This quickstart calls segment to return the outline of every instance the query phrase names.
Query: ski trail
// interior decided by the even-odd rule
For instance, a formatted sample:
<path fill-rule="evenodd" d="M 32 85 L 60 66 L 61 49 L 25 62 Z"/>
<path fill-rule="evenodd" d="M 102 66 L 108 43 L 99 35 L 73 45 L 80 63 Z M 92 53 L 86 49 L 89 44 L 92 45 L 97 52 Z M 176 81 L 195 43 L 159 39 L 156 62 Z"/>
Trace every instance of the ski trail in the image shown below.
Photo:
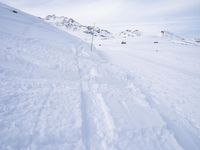
<path fill-rule="evenodd" d="M 144 94 L 145 98 L 149 105 L 152 109 L 156 110 L 166 124 L 166 128 L 170 131 L 177 141 L 180 146 L 185 150 L 191 150 L 191 149 L 195 150 L 199 150 L 200 146 L 199 141 L 200 139 L 196 133 L 197 133 L 194 128 L 191 127 L 190 124 L 188 124 L 182 120 L 176 116 L 175 115 L 175 112 L 172 112 L 170 108 L 165 108 L 168 106 L 162 107 L 164 106 L 158 106 L 158 105 L 153 97 L 150 92 L 147 92 L 150 90 L 147 89 L 141 84 L 139 82 L 140 79 L 134 79 L 133 83 L 139 90 L 140 88 L 141 93 Z M 175 117 L 176 118 L 171 118 L 168 116 L 175 116 Z M 164 111 L 167 110 L 166 112 Z"/>
<path fill-rule="evenodd" d="M 82 79 L 80 66 L 79 61 L 78 49 L 74 48 L 73 49 L 75 53 L 75 59 L 78 72 L 80 83 L 80 100 L 81 110 L 82 126 L 82 141 L 84 145 L 86 150 L 90 150 L 89 142 L 88 137 L 89 139 L 89 128 L 87 122 L 88 124 L 87 113 L 87 99 L 84 89 L 84 87 L 83 87 L 85 83 L 83 83 Z"/>
<path fill-rule="evenodd" d="M 85 148 L 86 150 L 90 150 L 90 144 L 88 138 L 89 140 L 89 127 L 87 123 L 88 123 L 87 112 L 87 97 L 83 89 L 83 86 L 81 82 L 80 88 L 81 87 L 80 91 L 81 101 L 81 113 L 82 117 L 81 115 L 82 119 L 82 140 L 85 146 Z"/>
<path fill-rule="evenodd" d="M 98 73 L 95 68 L 91 68 L 90 71 L 90 79 L 89 84 L 92 100 L 91 98 L 94 109 L 93 111 L 94 115 L 94 122 L 96 127 L 97 133 L 100 139 L 99 141 L 100 143 L 100 147 L 97 148 L 108 150 L 106 149 L 112 149 L 115 141 L 116 139 L 115 127 L 113 119 L 111 114 L 110 114 L 108 106 L 106 104 L 104 99 L 102 95 L 103 94 L 98 91 L 99 86 L 96 80 L 96 78 L 98 75 Z"/>
<path fill-rule="evenodd" d="M 87 67 L 85 68 L 82 67 L 85 58 L 81 57 L 81 52 L 84 52 L 84 56 L 85 55 L 87 55 L 84 51 L 84 47 L 80 47 L 76 49 L 73 50 L 76 51 L 76 59 L 78 71 L 80 79 L 80 88 L 81 102 L 82 124 L 82 140 L 85 146 L 85 150 L 96 149 L 110 149 L 112 148 L 107 145 L 112 145 L 115 138 L 114 125 L 114 123 L 111 115 L 101 93 L 98 92 L 98 84 L 96 80 L 96 77 L 98 73 L 95 68 L 91 65 L 96 62 L 90 62 L 91 64 L 87 64 Z"/>

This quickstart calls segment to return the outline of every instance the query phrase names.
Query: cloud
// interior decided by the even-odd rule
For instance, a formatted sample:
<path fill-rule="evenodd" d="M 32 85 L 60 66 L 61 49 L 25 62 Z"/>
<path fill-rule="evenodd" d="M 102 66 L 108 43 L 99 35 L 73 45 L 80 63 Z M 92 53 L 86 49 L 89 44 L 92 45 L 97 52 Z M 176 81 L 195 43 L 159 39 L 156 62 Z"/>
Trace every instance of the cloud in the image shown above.
<path fill-rule="evenodd" d="M 100 23 L 107 22 L 127 22 L 157 20 L 159 21 L 163 19 L 169 19 L 174 20 L 178 17 L 192 17 L 196 16 L 197 18 L 200 14 L 200 10 L 196 8 L 200 8 L 200 0 L 140 0 L 72 0 L 39 0 L 0 0 L 0 2 L 3 2 L 18 8 L 35 15 L 44 17 L 49 14 L 53 14 L 62 15 L 74 18 L 84 23 L 89 23 L 96 22 Z"/>

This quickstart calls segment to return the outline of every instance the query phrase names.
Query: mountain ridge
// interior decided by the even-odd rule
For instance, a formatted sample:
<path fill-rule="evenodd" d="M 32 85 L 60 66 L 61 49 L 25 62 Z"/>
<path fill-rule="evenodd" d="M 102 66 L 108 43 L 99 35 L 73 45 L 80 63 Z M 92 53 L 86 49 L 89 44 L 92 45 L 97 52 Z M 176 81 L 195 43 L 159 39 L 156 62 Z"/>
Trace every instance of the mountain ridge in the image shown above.
<path fill-rule="evenodd" d="M 91 26 L 83 25 L 71 18 L 70 18 L 63 16 L 49 15 L 45 17 L 44 20 L 49 23 L 53 25 L 58 27 L 62 27 L 62 29 L 67 30 L 77 31 L 81 31 L 86 34 L 92 35 L 92 34 L 97 37 L 106 38 L 112 38 L 113 36 L 113 34 L 107 30 L 103 29 L 100 28 L 95 26 Z"/>

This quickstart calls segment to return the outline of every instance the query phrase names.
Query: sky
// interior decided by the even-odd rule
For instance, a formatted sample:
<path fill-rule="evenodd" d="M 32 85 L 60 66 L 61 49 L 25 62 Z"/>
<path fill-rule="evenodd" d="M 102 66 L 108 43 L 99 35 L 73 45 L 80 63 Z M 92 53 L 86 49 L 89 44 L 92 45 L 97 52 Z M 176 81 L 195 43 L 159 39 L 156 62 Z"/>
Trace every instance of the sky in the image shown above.
<path fill-rule="evenodd" d="M 90 25 L 94 23 L 105 26 L 108 24 L 113 24 L 118 25 L 125 24 L 146 24 L 146 27 L 154 23 L 159 24 L 168 24 L 167 27 L 171 24 L 176 24 L 172 28 L 176 27 L 178 29 L 180 25 L 185 24 L 181 27 L 194 28 L 199 30 L 200 22 L 200 0 L 0 0 L 0 2 L 4 3 L 19 9 L 36 16 L 44 17 L 50 14 L 54 14 L 59 16 L 63 16 L 70 17 L 83 24 Z"/>
<path fill-rule="evenodd" d="M 75 19 L 83 23 L 90 23 L 94 22 L 101 23 L 108 23 L 112 22 L 116 23 L 121 22 L 133 22 L 164 21 L 175 21 L 178 19 L 192 19 L 200 17 L 200 0 L 0 0 L 0 2 L 13 6 L 24 11 L 32 14 L 37 16 L 44 17 L 49 14 L 53 14 L 67 16 Z"/>

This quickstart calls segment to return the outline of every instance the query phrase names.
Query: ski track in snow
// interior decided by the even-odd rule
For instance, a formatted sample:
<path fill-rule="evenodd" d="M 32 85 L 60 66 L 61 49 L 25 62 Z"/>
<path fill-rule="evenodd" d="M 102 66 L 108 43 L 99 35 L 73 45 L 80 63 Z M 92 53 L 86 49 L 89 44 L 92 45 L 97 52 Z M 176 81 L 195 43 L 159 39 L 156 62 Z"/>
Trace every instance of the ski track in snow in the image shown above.
<path fill-rule="evenodd" d="M 81 69 L 81 60 L 85 58 L 80 58 L 81 53 L 78 52 L 84 52 L 84 48 L 80 46 L 79 48 L 73 50 L 76 51 L 76 56 L 77 66 L 80 78 L 81 107 L 82 117 L 82 134 L 83 142 L 85 145 L 86 150 L 97 149 L 109 149 L 107 146 L 108 143 L 112 143 L 112 141 L 114 137 L 114 130 L 113 132 L 114 124 L 111 115 L 110 115 L 107 107 L 102 97 L 101 93 L 99 93 L 95 90 L 98 88 L 98 84 L 95 79 L 98 74 L 98 73 L 95 68 L 91 68 L 89 67 L 86 72 L 85 74 L 82 67 Z M 98 138 L 99 142 L 95 144 L 95 138 Z M 84 76 L 88 76 L 85 80 Z"/>

